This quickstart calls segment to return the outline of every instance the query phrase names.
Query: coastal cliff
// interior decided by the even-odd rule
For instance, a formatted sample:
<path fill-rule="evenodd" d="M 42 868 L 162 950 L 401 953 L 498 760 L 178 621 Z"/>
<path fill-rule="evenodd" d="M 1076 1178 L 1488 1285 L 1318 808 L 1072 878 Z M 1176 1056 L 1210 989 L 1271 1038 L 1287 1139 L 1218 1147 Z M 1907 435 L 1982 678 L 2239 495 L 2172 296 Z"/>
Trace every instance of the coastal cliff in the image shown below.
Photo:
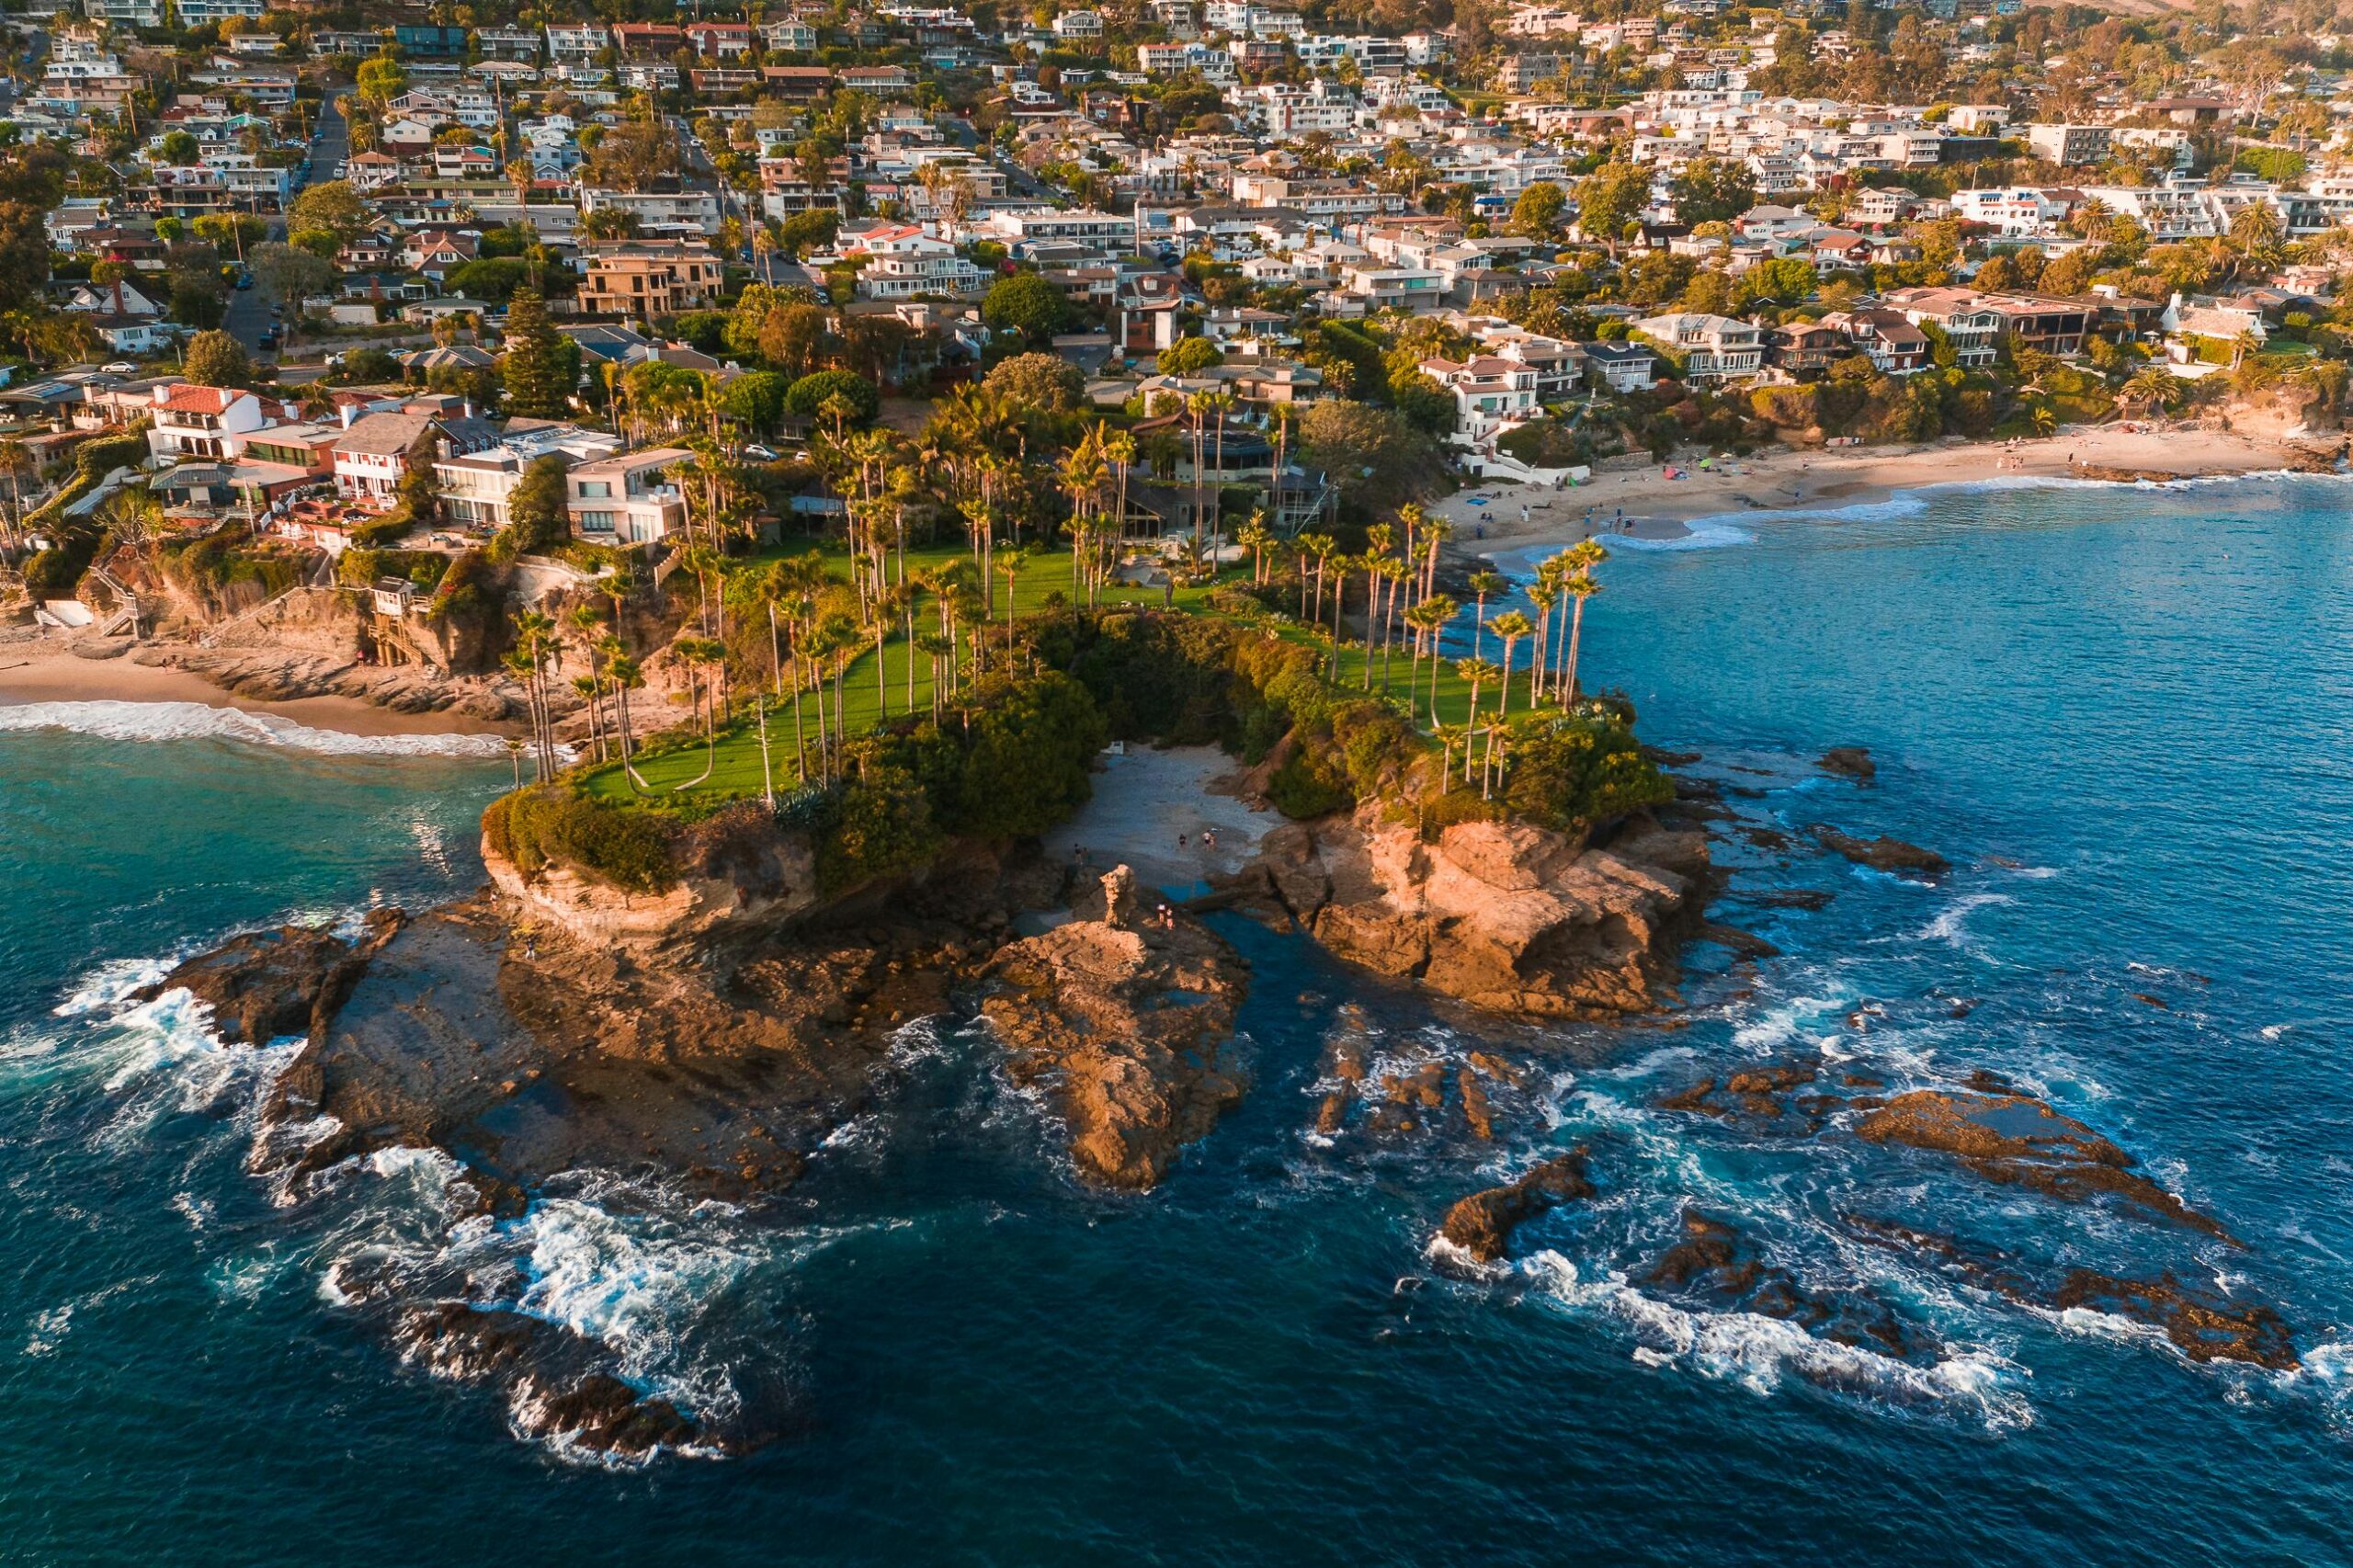
<path fill-rule="evenodd" d="M 1260 858 L 1233 885 L 1246 897 L 1286 914 L 1336 956 L 1383 974 L 1412 979 L 1474 1006 L 1514 1014 L 1584 1018 L 1624 1017 L 1674 1005 L 1679 941 L 1695 931 L 1709 879 L 1709 857 L 1703 835 L 1665 829 L 1647 816 L 1632 821 L 1605 847 L 1528 823 L 1483 820 L 1455 824 L 1427 840 L 1414 823 L 1389 821 L 1378 804 L 1349 814 L 1274 829 L 1262 842 Z"/>

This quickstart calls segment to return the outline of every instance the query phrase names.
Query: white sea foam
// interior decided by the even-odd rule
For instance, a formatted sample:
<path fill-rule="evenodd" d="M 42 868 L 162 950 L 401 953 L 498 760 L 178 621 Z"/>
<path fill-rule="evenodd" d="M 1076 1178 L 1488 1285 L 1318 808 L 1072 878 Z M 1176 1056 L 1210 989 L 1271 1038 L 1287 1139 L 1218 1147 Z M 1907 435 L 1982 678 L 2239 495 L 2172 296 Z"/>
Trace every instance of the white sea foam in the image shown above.
<path fill-rule="evenodd" d="M 1605 535 L 1609 548 L 1652 552 L 1668 552 L 1738 547 L 1754 542 L 1755 533 L 1737 526 L 1722 517 L 1689 519 L 1685 525 L 1688 531 L 1682 536 L 1665 539 L 1652 539 L 1631 535 Z"/>
<path fill-rule="evenodd" d="M 212 739 L 336 756 L 504 757 L 507 743 L 499 736 L 447 733 L 365 736 L 310 727 L 280 717 L 191 702 L 143 702 L 88 700 L 0 705 L 0 732 L 62 730 L 102 739 L 131 742 Z"/>
<path fill-rule="evenodd" d="M 1982 892 L 1964 894 L 1913 935 L 1918 939 L 1946 941 L 1956 947 L 1964 946 L 1965 924 L 1969 915 L 1979 908 L 2015 904 L 2017 900 L 2006 894 Z"/>
<path fill-rule="evenodd" d="M 1521 1270 L 1540 1290 L 1573 1311 L 1608 1313 L 1626 1324 L 1637 1342 L 1631 1357 L 1640 1364 L 1658 1369 L 1681 1368 L 1711 1379 L 1733 1381 L 1761 1396 L 1772 1393 L 1791 1377 L 1810 1385 L 1899 1406 L 1936 1406 L 1974 1413 L 1991 1432 L 2021 1428 L 2032 1423 L 2033 1408 L 2011 1383 L 2018 1369 L 1984 1353 L 1965 1352 L 1923 1367 L 1812 1335 L 1790 1323 L 1749 1312 L 1693 1312 L 1645 1295 L 1616 1275 L 1586 1281 L 1569 1259 L 1548 1249 L 1523 1260 Z"/>

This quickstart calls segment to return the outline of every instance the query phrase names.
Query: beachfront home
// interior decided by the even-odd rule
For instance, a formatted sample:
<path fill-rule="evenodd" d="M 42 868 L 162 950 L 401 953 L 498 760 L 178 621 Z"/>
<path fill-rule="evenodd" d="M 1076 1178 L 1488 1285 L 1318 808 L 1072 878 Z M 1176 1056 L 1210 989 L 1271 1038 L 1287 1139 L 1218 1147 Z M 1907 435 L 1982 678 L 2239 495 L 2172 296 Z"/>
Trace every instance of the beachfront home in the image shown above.
<path fill-rule="evenodd" d="M 683 448 L 655 448 L 586 462 L 573 469 L 566 476 L 567 508 L 574 535 L 587 542 L 628 546 L 652 543 L 684 526 L 685 511 L 682 492 L 666 476 L 670 467 L 692 460 L 693 454 Z"/>

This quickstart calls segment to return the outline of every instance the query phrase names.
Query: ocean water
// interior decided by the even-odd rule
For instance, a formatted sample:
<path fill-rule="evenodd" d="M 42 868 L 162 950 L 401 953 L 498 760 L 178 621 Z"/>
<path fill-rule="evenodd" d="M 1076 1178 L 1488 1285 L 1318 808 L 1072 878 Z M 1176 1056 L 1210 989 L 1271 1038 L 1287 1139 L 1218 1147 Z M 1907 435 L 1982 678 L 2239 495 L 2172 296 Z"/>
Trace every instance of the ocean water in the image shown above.
<path fill-rule="evenodd" d="M 1257 1080 L 1250 1099 L 1152 1196 L 1104 1198 L 1073 1184 L 1040 1110 L 991 1073 L 983 1042 L 935 1023 L 903 1037 L 905 1085 L 883 1112 L 843 1131 L 784 1205 L 748 1214 L 585 1171 L 517 1221 L 447 1233 L 435 1159 L 384 1156 L 287 1207 L 241 1168 L 253 1094 L 285 1051 L 223 1052 L 184 1006 L 122 999 L 171 957 L 245 925 L 444 897 L 477 879 L 471 821 L 507 772 L 502 760 L 322 752 L 298 734 L 214 734 L 185 714 L 149 739 L 123 715 L 0 716 L 0 1550 L 6 1562 L 2279 1562 L 2353 1561 L 2353 489 L 2302 479 L 2185 488 L 1955 489 L 1830 517 L 1725 523 L 1686 550 L 1620 551 L 1588 620 L 1588 680 L 1628 690 L 1654 742 L 1698 751 L 1748 828 L 1891 833 L 1945 852 L 1955 872 L 1922 887 L 1765 842 L 1733 848 L 1735 892 L 1829 892 L 1820 911 L 1728 901 L 1722 913 L 1783 949 L 1753 966 L 1699 949 L 1686 1017 L 1668 1027 L 1533 1029 L 1472 1025 L 1239 921 L 1224 926 L 1258 969 L 1244 1023 Z M 636 1381 L 704 1412 L 757 1406 L 782 1434 L 752 1457 L 611 1469 L 517 1440 L 496 1397 L 406 1369 L 334 1299 L 328 1267 L 370 1251 L 439 1256 L 496 1299 L 604 1339 Z M 1803 1135 L 1658 1109 L 1652 1101 L 1708 1074 L 1794 1060 L 1910 1085 L 1995 1070 L 2115 1140 L 2244 1247 L 2104 1204 L 2071 1205 L 1856 1141 L 1836 1123 Z M 2294 1332 L 2301 1370 L 2194 1364 L 2144 1325 L 2016 1304 L 1859 1239 L 1852 1215 L 1952 1233 L 2048 1266 L 2154 1277 L 2272 1304 Z M 1394 1067 L 1500 1049 L 1526 1068 L 1497 1099 L 1498 1139 L 1313 1131 L 1319 1058 L 1348 1028 Z M 1853 1347 L 1650 1275 L 1690 1209 L 1736 1226 L 1756 1256 L 1820 1299 L 1865 1300 L 1906 1325 L 1910 1355 Z M 1449 1201 L 1581 1142 L 1600 1192 L 1523 1230 L 1517 1266 L 1465 1277 L 1430 1246 Z M 1822 777 L 1808 763 L 1830 744 L 1869 744 L 1881 771 L 1868 789 Z"/>

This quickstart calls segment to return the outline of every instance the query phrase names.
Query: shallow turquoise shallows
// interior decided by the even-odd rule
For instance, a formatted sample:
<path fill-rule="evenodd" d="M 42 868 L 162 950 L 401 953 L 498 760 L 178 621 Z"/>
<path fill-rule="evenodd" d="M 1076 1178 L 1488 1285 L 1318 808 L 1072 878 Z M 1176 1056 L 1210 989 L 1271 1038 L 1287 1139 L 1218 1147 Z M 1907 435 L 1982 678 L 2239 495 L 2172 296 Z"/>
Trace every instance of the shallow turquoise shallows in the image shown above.
<path fill-rule="evenodd" d="M 2353 1549 L 2353 488 L 2324 479 L 2188 487 L 1946 490 L 1847 515 L 1712 527 L 1690 549 L 1619 551 L 1587 622 L 1588 682 L 1631 694 L 1654 743 L 1695 752 L 1749 830 L 1884 832 L 1944 852 L 1956 870 L 1915 886 L 1734 831 L 1732 920 L 1782 949 L 1751 967 L 1698 949 L 1688 1027 L 1488 1032 L 1542 1053 L 1503 1107 L 1499 1142 L 1314 1135 L 1316 1063 L 1330 1030 L 1361 1026 L 1399 1065 L 1480 1044 L 1409 993 L 1364 982 L 1244 921 L 1222 927 L 1254 960 L 1252 1096 L 1154 1195 L 1106 1199 L 1073 1185 L 1039 1112 L 960 1030 L 910 1029 L 892 1108 L 837 1135 L 779 1211 L 745 1215 L 586 1172 L 516 1221 L 447 1234 L 434 1160 L 380 1157 L 290 1209 L 241 1170 L 245 1118 L 278 1052 L 222 1052 L 181 1006 L 120 1000 L 165 960 L 244 925 L 445 897 L 479 879 L 472 821 L 508 774 L 505 760 L 321 754 L 291 736 L 137 738 L 136 717 L 58 714 L 97 733 L 0 722 L 0 1560 L 37 1563 L 600 1562 L 2346 1562 Z M 331 1263 L 371 1250 L 450 1254 L 505 1303 L 560 1319 L 611 1345 L 632 1379 L 694 1409 L 757 1409 L 779 1435 L 754 1457 L 604 1470 L 517 1440 L 495 1397 L 410 1371 L 321 1287 Z M 2114 1141 L 2244 1247 L 2108 1202 L 2073 1204 L 1859 1140 L 1665 1110 L 1654 1101 L 1728 1067 L 1796 1062 L 1900 1088 L 1996 1072 Z M 2087 1269 L 2271 1304 L 2291 1330 L 2301 1370 L 2195 1364 L 2146 1324 L 2022 1302 L 1870 1240 L 1863 1221 L 1939 1233 L 2045 1270 Z M 1906 1348 L 1843 1344 L 1651 1275 L 1689 1210 L 1735 1227 L 1751 1256 L 1810 1299 L 1868 1304 Z M 1451 1199 L 1581 1142 L 1600 1192 L 1524 1230 L 1513 1269 L 1476 1280 L 1441 1267 L 1429 1239 Z M 1854 744 L 1880 761 L 1868 788 L 1822 776 L 1811 759 Z"/>

